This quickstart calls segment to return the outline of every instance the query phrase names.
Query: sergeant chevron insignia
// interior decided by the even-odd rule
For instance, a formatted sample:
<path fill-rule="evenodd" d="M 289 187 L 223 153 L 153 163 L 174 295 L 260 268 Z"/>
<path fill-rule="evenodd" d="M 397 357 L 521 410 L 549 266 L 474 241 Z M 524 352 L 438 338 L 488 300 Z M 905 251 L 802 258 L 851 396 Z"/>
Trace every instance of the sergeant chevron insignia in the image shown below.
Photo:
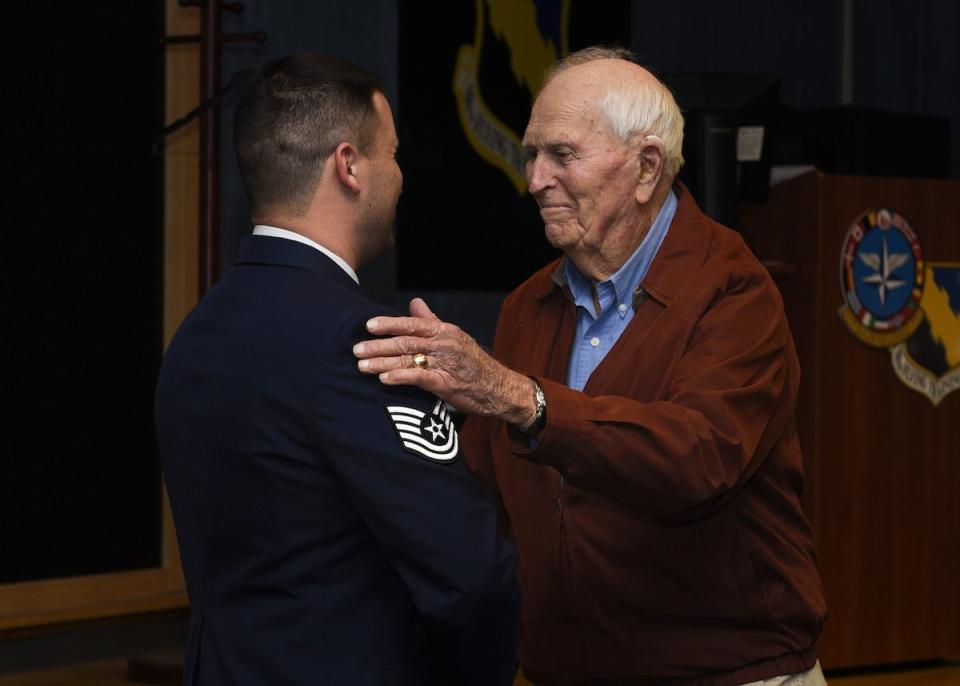
<path fill-rule="evenodd" d="M 428 413 L 409 406 L 397 405 L 387 405 L 386 409 L 388 413 L 402 445 L 408 452 L 432 461 L 443 463 L 451 463 L 457 459 L 459 446 L 456 430 L 443 402 L 438 400 L 432 410 Z"/>

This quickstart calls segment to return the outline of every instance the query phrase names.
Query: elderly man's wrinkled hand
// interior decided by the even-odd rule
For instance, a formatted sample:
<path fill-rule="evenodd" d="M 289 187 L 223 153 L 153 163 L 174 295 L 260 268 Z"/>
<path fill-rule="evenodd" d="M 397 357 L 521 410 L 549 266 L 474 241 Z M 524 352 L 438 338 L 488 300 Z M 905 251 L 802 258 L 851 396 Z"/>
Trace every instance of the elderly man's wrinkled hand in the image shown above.
<path fill-rule="evenodd" d="M 388 337 L 359 342 L 353 349 L 361 372 L 378 375 L 382 383 L 389 385 L 413 385 L 432 393 L 465 413 L 495 416 L 521 426 L 531 417 L 536 408 L 530 379 L 507 368 L 488 355 L 471 337 L 456 326 L 439 320 L 422 299 L 416 298 L 410 304 L 411 317 L 375 317 L 367 322 L 367 329 L 371 334 Z"/>

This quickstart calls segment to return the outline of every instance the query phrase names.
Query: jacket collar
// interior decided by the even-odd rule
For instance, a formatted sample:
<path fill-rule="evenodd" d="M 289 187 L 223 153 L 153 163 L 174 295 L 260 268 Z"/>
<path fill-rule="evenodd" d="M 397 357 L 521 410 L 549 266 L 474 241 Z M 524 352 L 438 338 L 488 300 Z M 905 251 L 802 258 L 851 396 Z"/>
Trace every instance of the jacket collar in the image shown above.
<path fill-rule="evenodd" d="M 328 256 L 316 249 L 301 243 L 283 238 L 251 235 L 243 238 L 235 264 L 284 266 L 316 272 L 352 290 L 359 290 L 358 284 L 338 265 Z"/>

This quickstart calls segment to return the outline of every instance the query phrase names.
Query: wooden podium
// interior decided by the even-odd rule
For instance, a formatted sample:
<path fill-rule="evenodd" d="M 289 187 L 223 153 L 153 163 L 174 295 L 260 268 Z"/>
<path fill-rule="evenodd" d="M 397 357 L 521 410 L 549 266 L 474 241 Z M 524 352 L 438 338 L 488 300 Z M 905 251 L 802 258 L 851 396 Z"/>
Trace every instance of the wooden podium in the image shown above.
<path fill-rule="evenodd" d="M 841 251 L 849 226 L 868 208 L 890 208 L 908 219 L 920 242 L 925 262 L 954 262 L 960 269 L 960 181 L 831 176 L 811 172 L 773 187 L 768 204 L 741 207 L 743 234 L 758 257 L 768 265 L 783 295 L 804 374 L 797 414 L 808 479 L 804 504 L 816 530 L 819 564 L 826 592 L 828 617 L 818 649 L 825 669 L 960 656 L 960 389 L 946 396 L 937 404 L 903 383 L 894 372 L 890 351 L 861 343 L 837 314 L 844 302 L 841 287 Z"/>

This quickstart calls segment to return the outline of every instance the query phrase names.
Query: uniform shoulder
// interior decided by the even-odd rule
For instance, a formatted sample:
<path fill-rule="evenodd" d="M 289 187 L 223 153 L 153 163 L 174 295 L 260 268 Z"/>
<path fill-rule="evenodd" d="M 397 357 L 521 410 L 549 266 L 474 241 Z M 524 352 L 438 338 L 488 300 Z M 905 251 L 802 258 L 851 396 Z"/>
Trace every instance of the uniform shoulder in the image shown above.
<path fill-rule="evenodd" d="M 338 334 L 337 338 L 349 338 L 355 342 L 372 336 L 366 331 L 366 322 L 373 317 L 382 316 L 398 317 L 404 315 L 400 312 L 371 300 L 361 293 L 344 288 L 341 293 L 337 293 L 338 305 L 338 324 L 334 327 Z"/>

